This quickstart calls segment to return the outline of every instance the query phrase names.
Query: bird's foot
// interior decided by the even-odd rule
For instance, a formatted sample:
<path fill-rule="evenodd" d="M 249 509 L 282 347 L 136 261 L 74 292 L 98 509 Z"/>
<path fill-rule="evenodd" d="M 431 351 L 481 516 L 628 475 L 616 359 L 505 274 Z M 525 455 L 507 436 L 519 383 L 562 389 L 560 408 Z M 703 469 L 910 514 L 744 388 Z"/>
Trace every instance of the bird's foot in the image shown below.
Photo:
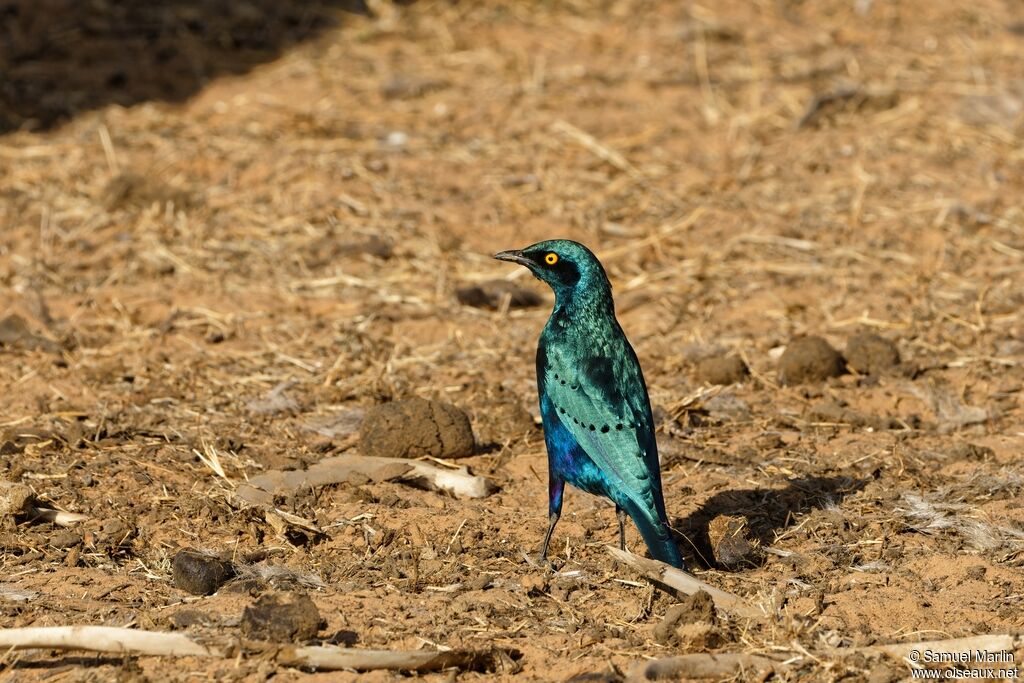
<path fill-rule="evenodd" d="M 521 554 L 526 562 L 533 567 L 548 572 L 557 572 L 557 568 L 551 560 L 542 554 L 533 555 L 525 551 Z"/>
<path fill-rule="evenodd" d="M 536 557 L 536 563 L 539 568 L 547 571 L 548 572 L 554 573 L 558 571 L 558 569 L 555 565 L 549 558 L 541 556 Z"/>

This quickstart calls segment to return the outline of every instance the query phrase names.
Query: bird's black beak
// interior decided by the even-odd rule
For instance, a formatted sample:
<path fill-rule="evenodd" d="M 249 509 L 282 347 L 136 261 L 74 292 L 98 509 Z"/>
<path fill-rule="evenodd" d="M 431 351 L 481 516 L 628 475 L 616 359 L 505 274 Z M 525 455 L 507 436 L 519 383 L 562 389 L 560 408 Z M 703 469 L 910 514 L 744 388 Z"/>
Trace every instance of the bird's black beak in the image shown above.
<path fill-rule="evenodd" d="M 508 250 L 496 253 L 493 257 L 496 259 L 516 263 L 528 267 L 535 265 L 532 261 L 526 258 L 521 250 Z"/>

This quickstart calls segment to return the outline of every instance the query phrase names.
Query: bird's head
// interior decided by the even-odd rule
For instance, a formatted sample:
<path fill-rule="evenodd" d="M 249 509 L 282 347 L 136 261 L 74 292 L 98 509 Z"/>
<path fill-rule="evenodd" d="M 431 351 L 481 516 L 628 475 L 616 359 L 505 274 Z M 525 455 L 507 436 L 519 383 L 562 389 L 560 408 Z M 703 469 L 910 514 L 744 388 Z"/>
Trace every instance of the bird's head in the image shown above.
<path fill-rule="evenodd" d="M 502 251 L 493 256 L 497 259 L 517 263 L 528 268 L 534 276 L 548 284 L 554 291 L 558 300 L 564 300 L 583 290 L 594 291 L 610 291 L 610 285 L 603 267 L 595 255 L 585 246 L 577 242 L 568 240 L 549 240 L 536 243 L 521 250 Z"/>

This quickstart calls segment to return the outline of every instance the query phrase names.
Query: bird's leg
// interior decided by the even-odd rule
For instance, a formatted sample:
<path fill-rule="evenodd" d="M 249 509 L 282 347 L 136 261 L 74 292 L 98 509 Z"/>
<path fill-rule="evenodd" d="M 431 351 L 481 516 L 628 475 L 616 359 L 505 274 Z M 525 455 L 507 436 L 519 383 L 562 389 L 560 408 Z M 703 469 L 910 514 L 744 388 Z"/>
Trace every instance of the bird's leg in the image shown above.
<path fill-rule="evenodd" d="M 539 560 L 541 565 L 551 565 L 547 558 L 549 543 L 555 527 L 559 519 L 562 505 L 562 500 L 564 489 L 564 480 L 550 473 L 549 478 L 549 525 L 545 535 Z"/>
<path fill-rule="evenodd" d="M 626 511 L 616 503 L 616 512 L 619 526 L 620 546 L 620 550 L 624 551 L 626 550 L 625 537 L 625 527 Z"/>
<path fill-rule="evenodd" d="M 550 563 L 547 558 L 549 543 L 555 527 L 559 519 L 560 515 L 558 512 L 551 512 L 549 516 L 549 525 L 546 533 L 544 539 L 540 556 L 540 565 L 549 565 Z"/>
<path fill-rule="evenodd" d="M 620 550 L 624 551 L 626 550 L 625 537 L 625 522 L 627 514 L 625 510 L 616 503 L 616 512 L 619 526 L 620 544 Z"/>

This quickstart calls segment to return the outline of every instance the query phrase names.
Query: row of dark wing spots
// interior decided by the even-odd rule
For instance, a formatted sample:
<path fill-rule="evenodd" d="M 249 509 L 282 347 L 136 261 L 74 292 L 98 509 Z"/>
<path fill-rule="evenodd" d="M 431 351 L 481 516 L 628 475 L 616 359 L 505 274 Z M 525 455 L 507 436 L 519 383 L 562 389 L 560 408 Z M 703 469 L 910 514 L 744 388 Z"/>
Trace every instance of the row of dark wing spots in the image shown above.
<path fill-rule="evenodd" d="M 590 424 L 582 423 L 575 417 L 571 417 L 574 423 L 585 428 L 589 428 L 590 432 L 598 430 L 595 424 Z M 622 431 L 624 427 L 633 428 L 636 426 L 632 423 L 628 423 L 625 425 L 622 423 L 617 423 L 614 428 L 618 431 Z M 599 429 L 603 433 L 608 433 L 611 429 L 610 425 L 606 424 Z M 557 407 L 558 411 L 563 415 L 568 414 L 564 407 Z"/>

